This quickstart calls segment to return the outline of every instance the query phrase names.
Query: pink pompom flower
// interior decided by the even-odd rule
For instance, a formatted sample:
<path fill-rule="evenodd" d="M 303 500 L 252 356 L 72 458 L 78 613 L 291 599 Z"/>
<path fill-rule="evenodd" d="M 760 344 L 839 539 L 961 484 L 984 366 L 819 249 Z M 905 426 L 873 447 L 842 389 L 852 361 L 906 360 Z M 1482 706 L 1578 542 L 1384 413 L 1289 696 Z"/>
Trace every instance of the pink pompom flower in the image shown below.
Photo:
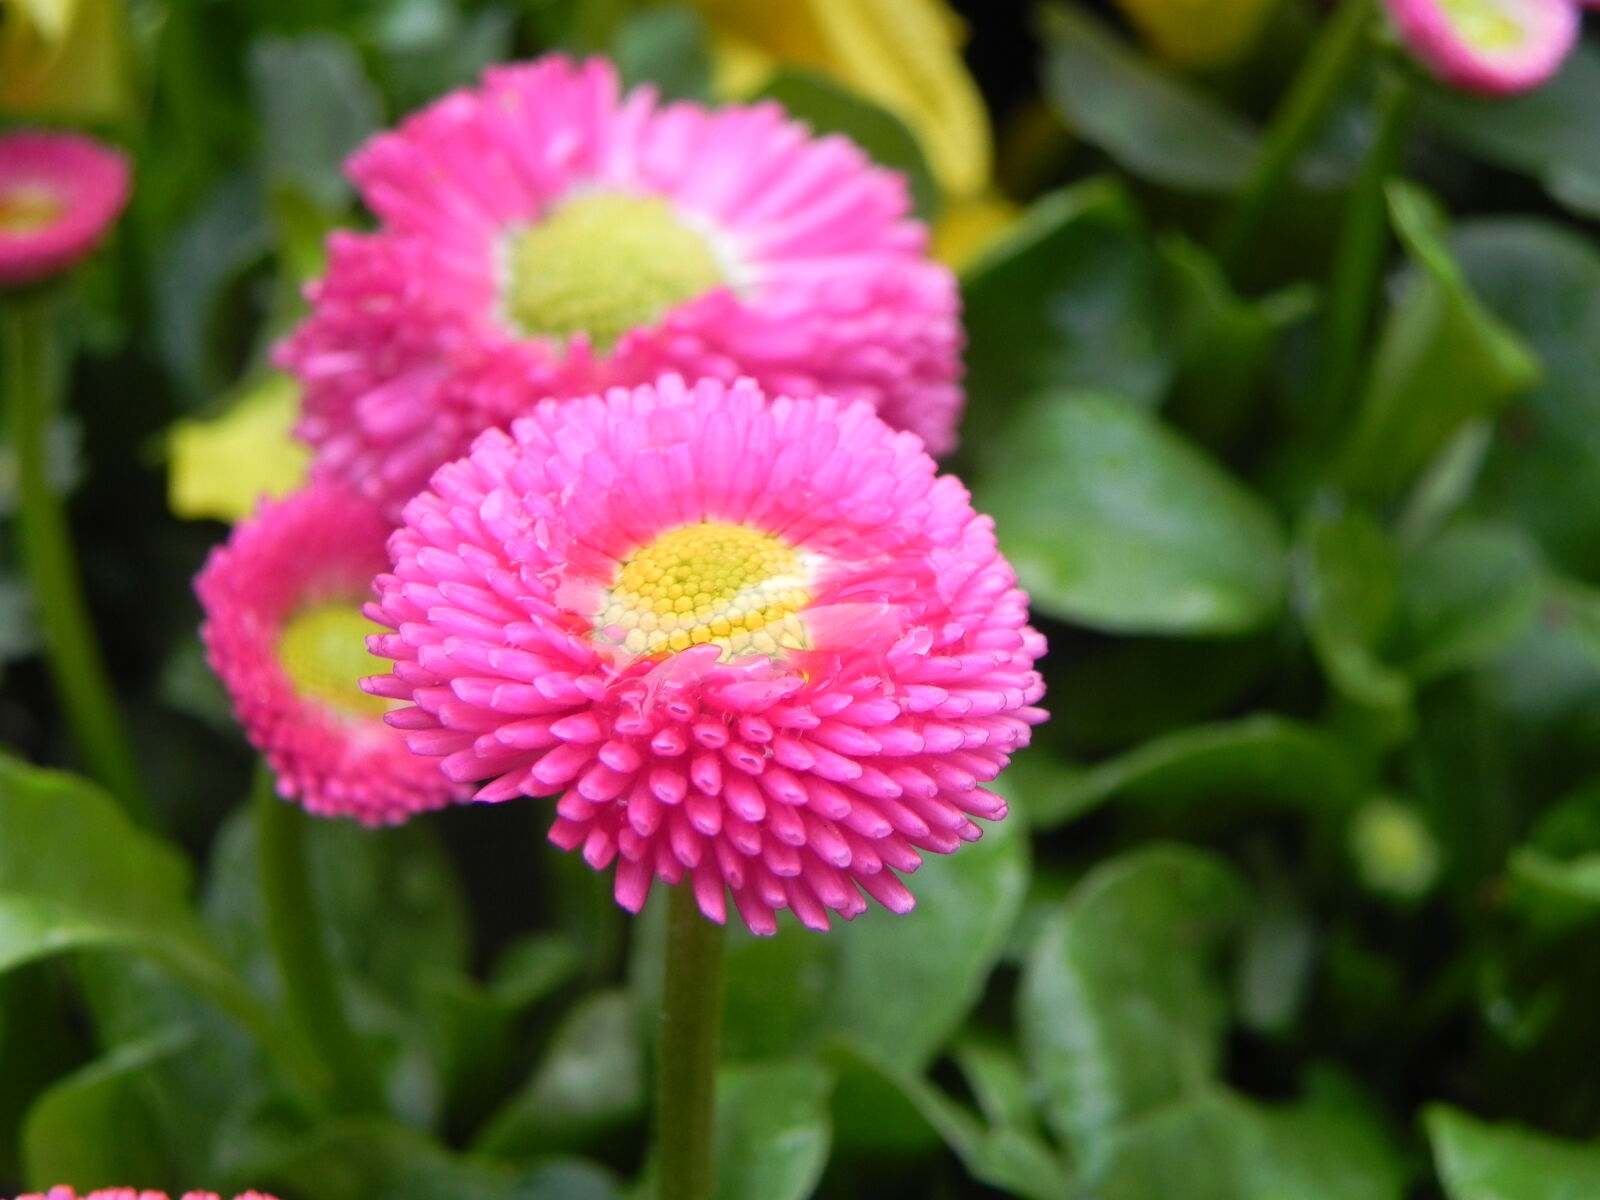
<path fill-rule="evenodd" d="M 123 154 L 90 138 L 68 133 L 34 131 L 0 133 L 0 287 L 32 283 L 65 270 L 88 254 L 123 210 L 129 194 L 129 166 Z"/>
<path fill-rule="evenodd" d="M 350 173 L 380 223 L 376 233 L 335 233 L 325 276 L 308 290 L 313 313 L 279 349 L 278 360 L 305 384 L 305 412 L 297 432 L 317 450 L 316 470 L 343 478 L 396 513 L 439 465 L 466 452 L 474 434 L 523 414 L 530 398 L 578 396 L 679 372 L 687 378 L 752 376 L 772 392 L 866 400 L 892 425 L 917 432 L 937 455 L 952 447 L 961 408 L 959 300 L 951 272 L 926 257 L 926 228 L 910 218 L 904 178 L 872 165 L 856 146 L 840 136 L 814 138 L 773 103 L 714 111 L 689 103 L 659 104 L 648 87 L 623 95 L 611 64 L 554 57 L 487 71 L 479 88 L 450 94 L 369 143 L 351 160 Z"/>
<path fill-rule="evenodd" d="M 467 457 L 440 468 L 389 543 L 394 573 L 379 577 L 370 617 L 396 631 L 370 643 L 394 670 L 365 682 L 369 692 L 414 704 L 387 715 L 420 754 L 440 756 L 451 779 L 482 782 L 478 800 L 560 794 L 550 839 L 602 870 L 616 862 L 615 898 L 638 912 L 655 879 L 689 882 L 706 917 L 723 922 L 728 891 L 751 930 L 770 934 L 783 907 L 815 929 L 866 910 L 864 892 L 898 913 L 914 903 L 898 874 L 916 870 L 923 850 L 944 854 L 981 835 L 973 817 L 1000 820 L 1007 806 L 983 788 L 1028 740 L 1044 685 L 1033 664 L 1044 649 L 987 517 L 975 514 L 962 485 L 937 471 L 917 437 L 888 428 L 867 405 L 825 397 L 767 400 L 752 381 L 686 385 L 671 376 L 658 385 L 539 405 L 509 429 L 482 433 Z"/>
<path fill-rule="evenodd" d="M 15 1200 L 169 1200 L 167 1193 L 129 1188 L 117 1188 L 96 1190 L 80 1197 L 71 1187 L 57 1186 L 42 1194 L 34 1193 L 18 1196 Z M 216 1193 L 195 1191 L 184 1193 L 180 1200 L 221 1200 Z M 260 1192 L 251 1191 L 235 1197 L 235 1200 L 275 1200 L 271 1197 Z"/>
<path fill-rule="evenodd" d="M 366 652 L 365 639 L 374 629 L 361 612 L 375 574 L 388 566 L 384 545 L 392 528 L 372 503 L 331 484 L 318 484 L 278 501 L 264 501 L 254 516 L 236 526 L 228 542 L 214 551 L 195 583 L 206 616 L 201 631 L 211 663 L 227 689 L 249 740 L 262 752 L 277 775 L 279 792 L 320 815 L 353 817 L 369 825 L 392 824 L 467 795 L 443 776 L 436 762 L 410 754 L 401 735 L 382 720 L 388 705 L 362 692 L 358 680 L 382 666 Z"/>
<path fill-rule="evenodd" d="M 1386 0 L 1388 10 L 1403 43 L 1443 83 L 1492 97 L 1527 91 L 1544 83 L 1558 71 L 1578 37 L 1581 13 L 1573 0 Z"/>

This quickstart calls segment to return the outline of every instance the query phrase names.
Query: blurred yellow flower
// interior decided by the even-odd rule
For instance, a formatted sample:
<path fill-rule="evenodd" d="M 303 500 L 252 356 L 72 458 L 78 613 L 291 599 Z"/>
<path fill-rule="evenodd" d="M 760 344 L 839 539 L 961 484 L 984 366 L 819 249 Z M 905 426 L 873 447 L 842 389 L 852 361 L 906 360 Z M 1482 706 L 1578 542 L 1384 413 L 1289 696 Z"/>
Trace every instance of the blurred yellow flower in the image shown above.
<path fill-rule="evenodd" d="M 128 111 L 131 101 L 127 22 L 122 0 L 0 0 L 0 109 L 88 121 L 116 120 Z"/>
<path fill-rule="evenodd" d="M 310 450 L 292 438 L 290 433 L 298 410 L 298 387 L 289 377 L 274 373 L 246 385 L 226 412 L 210 419 L 186 419 L 176 422 L 169 433 L 169 506 L 176 515 L 189 519 L 212 518 L 233 523 L 252 512 L 262 494 L 277 497 L 290 492 L 305 479 Z"/>
<path fill-rule="evenodd" d="M 1272 0 L 1117 0 L 1120 7 L 1153 51 L 1160 57 L 1182 68 L 1213 68 L 1225 66 L 1239 59 L 1249 50 L 1271 9 Z"/>
<path fill-rule="evenodd" d="M 991 193 L 946 203 L 933 229 L 932 250 L 934 256 L 951 268 L 958 271 L 981 256 L 1018 218 L 1022 210 L 1010 201 Z"/>
<path fill-rule="evenodd" d="M 729 96 L 744 96 L 758 89 L 777 65 L 811 68 L 878 104 L 902 120 L 919 140 L 933 173 L 948 199 L 976 196 L 988 188 L 992 164 L 992 138 L 983 101 L 960 56 L 962 26 L 943 0 L 696 0 L 710 27 L 716 52 L 718 90 Z"/>

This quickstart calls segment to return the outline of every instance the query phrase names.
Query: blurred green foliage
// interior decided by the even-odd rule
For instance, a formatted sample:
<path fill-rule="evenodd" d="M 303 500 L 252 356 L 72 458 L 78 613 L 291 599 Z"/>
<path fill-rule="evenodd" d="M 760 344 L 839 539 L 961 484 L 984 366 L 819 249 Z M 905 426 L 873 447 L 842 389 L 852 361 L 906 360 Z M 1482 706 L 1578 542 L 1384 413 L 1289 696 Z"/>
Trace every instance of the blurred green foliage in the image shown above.
<path fill-rule="evenodd" d="M 722 1200 L 1013 1195 L 1034 1200 L 1283 1200 L 1290 1197 L 1569 1200 L 1600 1195 L 1600 1076 L 1592 1067 L 1600 976 L 1600 386 L 1600 49 L 1583 44 L 1551 85 L 1512 102 L 1472 101 L 1423 84 L 1405 160 L 1385 189 L 1384 274 L 1357 387 L 1328 401 L 1314 386 L 1341 201 L 1372 138 L 1376 78 L 1405 69 L 1376 46 L 1344 90 L 1234 279 L 1205 247 L 1260 151 L 1263 129 L 1319 17 L 1285 0 L 1256 50 L 1228 70 L 1180 74 L 1150 58 L 1100 13 L 1050 3 L 1030 26 L 1006 7 L 966 4 L 975 73 L 989 95 L 1020 219 L 963 273 L 970 406 L 956 468 L 996 523 L 1049 639 L 1050 722 L 1002 784 L 1014 814 L 976 845 L 918 872 L 913 916 L 874 911 L 835 933 L 731 937 L 719 1152 Z M 611 49 L 629 77 L 685 98 L 711 95 L 717 43 L 695 9 L 565 0 L 369 3 L 140 0 L 128 8 L 138 103 L 104 131 L 134 151 L 139 187 L 119 237 L 82 275 L 69 320 L 81 352 L 70 393 L 82 439 L 60 441 L 90 589 L 161 810 L 161 835 L 136 829 L 90 784 L 0 757 L 0 1192 L 55 1183 L 275 1189 L 287 1200 L 600 1200 L 641 1194 L 660 913 L 626 924 L 588 870 L 542 845 L 543 804 L 464 809 L 381 834 L 318 821 L 307 830 L 338 967 L 390 1115 L 329 1116 L 323 1066 L 285 1022 L 267 952 L 246 808 L 248 756 L 198 655 L 189 579 L 222 528 L 171 518 L 161 488 L 163 430 L 259 377 L 266 349 L 296 316 L 329 228 L 362 221 L 338 165 L 360 140 L 493 61 L 559 48 Z M 8 531 L 0 543 L 0 738 L 34 761 L 66 761 Z M 908 174 L 920 214 L 936 220 L 945 199 L 906 123 L 815 71 L 786 67 L 764 92 Z"/>

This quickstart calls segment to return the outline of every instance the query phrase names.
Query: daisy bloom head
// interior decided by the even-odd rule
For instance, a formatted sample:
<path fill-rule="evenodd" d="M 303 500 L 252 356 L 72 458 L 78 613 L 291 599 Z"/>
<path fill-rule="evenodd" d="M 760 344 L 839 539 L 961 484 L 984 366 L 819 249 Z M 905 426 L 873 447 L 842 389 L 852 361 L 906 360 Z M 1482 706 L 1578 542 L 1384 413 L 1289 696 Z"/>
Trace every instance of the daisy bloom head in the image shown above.
<path fill-rule="evenodd" d="M 530 399 L 578 396 L 675 373 L 730 381 L 749 375 L 773 392 L 867 401 L 890 425 L 919 433 L 935 454 L 951 448 L 960 408 L 958 296 L 951 272 L 926 257 L 927 230 L 910 218 L 907 185 L 840 136 L 814 137 L 772 103 L 713 111 L 691 103 L 659 104 L 649 87 L 622 94 L 615 69 L 602 59 L 578 63 L 559 56 L 487 71 L 479 87 L 450 94 L 369 143 L 350 161 L 350 174 L 380 223 L 374 233 L 341 232 L 330 239 L 327 274 L 309 290 L 312 314 L 280 348 L 279 357 L 305 384 L 305 413 L 298 431 L 315 448 L 319 472 L 340 476 L 397 512 L 437 466 L 466 452 L 474 435 L 524 413 Z"/>
<path fill-rule="evenodd" d="M 373 504 L 329 483 L 310 487 L 279 501 L 264 501 L 254 516 L 236 526 L 228 542 L 214 551 L 195 584 L 206 617 L 200 632 L 211 663 L 229 692 L 245 732 L 276 773 L 280 793 L 319 815 L 352 817 L 372 825 L 397 823 L 417 812 L 441 807 L 464 792 L 444 778 L 436 761 L 410 754 L 401 735 L 382 720 L 389 705 L 362 692 L 358 681 L 383 665 L 368 654 L 364 640 L 374 629 L 361 612 L 375 574 L 388 566 L 384 546 L 391 528 Z"/>
<path fill-rule="evenodd" d="M 1044 685 L 1033 664 L 1044 648 L 991 527 L 953 477 L 939 477 L 919 438 L 887 427 L 867 404 L 824 397 L 767 399 L 753 382 L 662 383 L 536 407 L 509 429 L 484 432 L 466 458 L 441 467 L 389 543 L 394 572 L 379 578 L 371 617 L 394 631 L 371 644 L 394 668 L 365 684 L 374 694 L 412 703 L 387 718 L 458 782 L 480 782 L 479 800 L 560 794 L 550 838 L 602 870 L 616 863 L 615 898 L 638 912 L 655 878 L 692 886 L 704 915 L 723 922 L 728 893 L 754 932 L 774 932 L 776 910 L 789 908 L 811 928 L 865 911 L 864 893 L 897 912 L 913 907 L 899 874 L 916 870 L 923 851 L 946 853 L 981 835 L 975 818 L 1001 819 L 1007 806 L 983 788 L 1028 740 Z"/>
<path fill-rule="evenodd" d="M 42 1194 L 34 1193 L 18 1196 L 15 1200 L 169 1200 L 168 1194 L 161 1192 L 128 1188 L 116 1188 L 95 1190 L 80 1197 L 71 1187 L 57 1186 Z M 185 1192 L 179 1200 L 222 1200 L 215 1192 Z M 234 1200 L 274 1200 L 270 1196 L 253 1191 L 237 1196 Z"/>
<path fill-rule="evenodd" d="M 77 134 L 37 131 L 0 132 L 0 287 L 32 283 L 67 269 L 90 252 L 124 208 L 129 192 L 129 166 L 121 152 Z"/>
<path fill-rule="evenodd" d="M 1389 13 L 1407 49 L 1445 84 L 1491 96 L 1508 95 L 1538 87 L 1557 72 L 1576 41 L 1581 15 L 1573 0 L 1386 0 Z"/>

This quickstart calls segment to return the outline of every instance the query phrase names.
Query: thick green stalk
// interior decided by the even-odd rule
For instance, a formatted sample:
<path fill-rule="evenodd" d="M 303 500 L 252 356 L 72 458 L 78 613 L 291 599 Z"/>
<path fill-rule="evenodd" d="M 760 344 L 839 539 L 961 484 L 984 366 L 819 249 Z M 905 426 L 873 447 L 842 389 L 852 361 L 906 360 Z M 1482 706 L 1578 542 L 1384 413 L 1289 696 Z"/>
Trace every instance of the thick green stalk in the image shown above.
<path fill-rule="evenodd" d="M 688 880 L 670 889 L 658 1063 L 655 1131 L 658 1200 L 711 1200 L 714 1194 L 715 1079 L 718 1062 L 723 987 L 723 928 L 706 919 L 700 912 Z"/>
<path fill-rule="evenodd" d="M 1322 127 L 1365 49 L 1374 0 L 1342 0 L 1322 31 L 1275 116 L 1251 172 L 1223 228 L 1218 243 L 1219 258 L 1231 274 L 1235 274 L 1259 234 L 1265 218 L 1276 203 L 1299 158 Z"/>
<path fill-rule="evenodd" d="M 334 1077 L 334 1107 L 344 1112 L 375 1113 L 383 1110 L 381 1089 L 351 1025 L 316 910 L 314 887 L 308 863 L 305 828 L 310 819 L 298 806 L 283 801 L 274 793 L 272 772 L 263 764 L 258 770 L 254 799 L 258 866 L 270 942 L 279 973 L 288 1014 Z"/>
<path fill-rule="evenodd" d="M 0 296 L 0 341 L 3 345 L 4 408 L 16 465 L 17 512 L 22 558 L 37 610 L 49 669 L 68 722 L 91 774 L 109 789 L 137 822 L 150 823 L 150 806 L 88 612 L 64 506 L 50 484 L 48 461 L 48 437 L 54 405 L 53 355 L 55 350 L 49 291 L 33 287 Z"/>
<path fill-rule="evenodd" d="M 1320 437 L 1335 436 L 1349 407 L 1350 396 L 1360 382 L 1361 352 L 1366 344 L 1390 240 L 1385 187 L 1399 163 L 1415 92 L 1410 80 L 1399 71 L 1386 73 L 1380 88 L 1378 131 L 1345 207 L 1329 293 L 1309 421 Z"/>

